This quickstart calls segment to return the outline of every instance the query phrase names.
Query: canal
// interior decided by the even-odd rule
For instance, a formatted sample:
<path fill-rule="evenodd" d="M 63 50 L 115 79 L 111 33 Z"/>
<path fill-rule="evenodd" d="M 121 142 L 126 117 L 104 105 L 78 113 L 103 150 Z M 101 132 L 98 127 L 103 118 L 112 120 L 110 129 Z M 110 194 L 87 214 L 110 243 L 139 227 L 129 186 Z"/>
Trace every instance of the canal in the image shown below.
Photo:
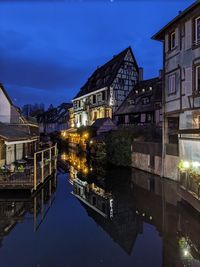
<path fill-rule="evenodd" d="M 62 159 L 70 162 L 68 173 L 59 168 L 57 172 L 33 198 L 23 194 L 0 194 L 0 267 L 54 267 L 96 267 L 100 266 L 111 267 L 132 266 L 139 267 L 143 266 L 154 267 L 200 266 L 200 218 L 199 213 L 184 201 L 179 194 L 180 190 L 177 183 L 159 178 L 137 170 L 129 169 L 106 169 L 101 166 L 95 169 L 87 164 L 84 158 L 78 158 L 74 155 L 63 155 Z"/>

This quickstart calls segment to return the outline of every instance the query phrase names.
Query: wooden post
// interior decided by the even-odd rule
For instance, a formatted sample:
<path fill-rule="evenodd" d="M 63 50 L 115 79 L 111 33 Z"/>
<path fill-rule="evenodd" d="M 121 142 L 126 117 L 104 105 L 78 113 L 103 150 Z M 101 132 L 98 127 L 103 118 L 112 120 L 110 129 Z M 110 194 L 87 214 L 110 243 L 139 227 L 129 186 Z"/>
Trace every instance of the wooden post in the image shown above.
<path fill-rule="evenodd" d="M 38 189 L 37 188 L 37 166 L 36 153 L 34 153 L 34 190 Z"/>
<path fill-rule="evenodd" d="M 44 215 L 44 188 L 42 188 L 41 191 L 41 203 L 42 201 L 41 206 L 41 217 L 43 221 Z"/>
<path fill-rule="evenodd" d="M 44 151 L 42 151 L 42 184 L 44 181 Z"/>
<path fill-rule="evenodd" d="M 52 167 L 51 169 L 52 165 L 51 163 L 52 157 L 51 149 L 53 148 L 50 148 L 49 151 L 49 157 L 50 161 L 49 168 L 49 173 L 51 176 L 52 172 Z"/>

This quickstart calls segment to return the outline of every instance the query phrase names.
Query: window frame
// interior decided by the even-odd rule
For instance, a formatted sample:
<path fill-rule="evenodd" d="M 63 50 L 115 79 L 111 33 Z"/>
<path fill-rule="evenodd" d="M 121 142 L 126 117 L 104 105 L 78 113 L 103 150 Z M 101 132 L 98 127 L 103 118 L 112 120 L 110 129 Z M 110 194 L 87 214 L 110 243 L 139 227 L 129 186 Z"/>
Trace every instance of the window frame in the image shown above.
<path fill-rule="evenodd" d="M 199 64 L 195 66 L 195 91 L 196 93 L 200 93 L 200 84 L 198 84 L 200 79 L 200 76 L 199 78 L 200 74 L 200 64 Z M 199 73 L 199 76 L 198 74 Z"/>
<path fill-rule="evenodd" d="M 169 33 L 169 51 L 171 51 L 175 49 L 176 47 L 176 32 L 174 29 L 173 31 Z M 172 36 L 174 36 L 174 45 L 172 45 L 172 39 L 173 41 Z"/>
<path fill-rule="evenodd" d="M 197 39 L 198 33 L 197 29 L 198 31 L 198 25 L 197 27 L 198 23 L 198 19 L 199 21 L 199 28 L 200 26 L 200 16 L 199 16 L 195 18 L 194 21 L 194 41 L 196 45 L 200 44 L 200 36 L 199 39 Z"/>
<path fill-rule="evenodd" d="M 97 97 L 95 93 L 92 97 L 92 103 L 95 104 L 97 103 Z M 95 100 L 95 101 L 94 102 L 94 100 Z"/>
<path fill-rule="evenodd" d="M 168 95 L 171 95 L 176 94 L 176 88 L 177 90 L 176 85 L 176 73 L 173 73 L 169 75 L 168 78 Z M 174 90 L 171 89 L 171 79 L 174 78 Z"/>

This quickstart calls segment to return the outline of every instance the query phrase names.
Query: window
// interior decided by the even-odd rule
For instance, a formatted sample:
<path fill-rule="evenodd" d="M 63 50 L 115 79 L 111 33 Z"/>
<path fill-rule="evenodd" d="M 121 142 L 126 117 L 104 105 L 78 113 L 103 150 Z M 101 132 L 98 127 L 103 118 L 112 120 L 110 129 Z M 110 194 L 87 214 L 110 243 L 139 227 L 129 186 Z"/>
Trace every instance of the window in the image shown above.
<path fill-rule="evenodd" d="M 118 79 L 119 85 L 124 86 L 125 81 L 123 80 L 125 79 L 119 78 Z"/>
<path fill-rule="evenodd" d="M 93 114 L 93 120 L 94 122 L 97 118 L 97 114 L 96 110 Z"/>
<path fill-rule="evenodd" d="M 195 43 L 198 44 L 200 43 L 200 17 L 199 17 L 195 19 Z"/>
<path fill-rule="evenodd" d="M 118 117 L 118 124 L 125 124 L 125 116 L 122 115 Z"/>
<path fill-rule="evenodd" d="M 199 128 L 200 130 L 200 115 L 198 115 L 197 118 L 197 128 Z"/>
<path fill-rule="evenodd" d="M 104 90 L 102 93 L 102 101 L 105 101 L 105 97 L 106 95 Z"/>
<path fill-rule="evenodd" d="M 172 94 L 176 92 L 176 75 L 174 74 L 172 75 L 170 75 L 168 81 L 168 94 Z"/>
<path fill-rule="evenodd" d="M 135 100 L 129 100 L 129 105 L 134 105 L 135 104 Z"/>
<path fill-rule="evenodd" d="M 176 39 L 175 31 L 174 31 L 170 34 L 169 39 L 169 49 L 171 50 L 175 48 L 176 42 L 175 43 Z"/>
<path fill-rule="evenodd" d="M 149 97 L 145 97 L 143 98 L 142 99 L 142 105 L 145 105 L 150 103 L 150 98 Z"/>
<path fill-rule="evenodd" d="M 96 95 L 93 95 L 93 104 L 97 103 L 96 102 Z"/>
<path fill-rule="evenodd" d="M 195 80 L 195 87 L 196 91 L 200 93 L 200 66 L 199 64 L 196 68 L 195 75 L 196 79 Z"/>

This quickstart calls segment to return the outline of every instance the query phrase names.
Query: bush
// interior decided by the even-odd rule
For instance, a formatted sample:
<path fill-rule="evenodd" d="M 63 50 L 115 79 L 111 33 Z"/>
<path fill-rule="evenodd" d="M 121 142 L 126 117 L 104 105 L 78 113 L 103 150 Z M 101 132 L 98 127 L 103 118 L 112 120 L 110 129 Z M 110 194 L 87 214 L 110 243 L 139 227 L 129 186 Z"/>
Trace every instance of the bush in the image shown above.
<path fill-rule="evenodd" d="M 124 166 L 126 167 L 131 165 L 131 146 L 133 139 L 133 135 L 128 131 L 124 130 L 122 131 L 118 131 L 109 133 L 106 138 L 106 144 L 107 158 L 108 162 L 114 165 L 120 166 Z"/>

